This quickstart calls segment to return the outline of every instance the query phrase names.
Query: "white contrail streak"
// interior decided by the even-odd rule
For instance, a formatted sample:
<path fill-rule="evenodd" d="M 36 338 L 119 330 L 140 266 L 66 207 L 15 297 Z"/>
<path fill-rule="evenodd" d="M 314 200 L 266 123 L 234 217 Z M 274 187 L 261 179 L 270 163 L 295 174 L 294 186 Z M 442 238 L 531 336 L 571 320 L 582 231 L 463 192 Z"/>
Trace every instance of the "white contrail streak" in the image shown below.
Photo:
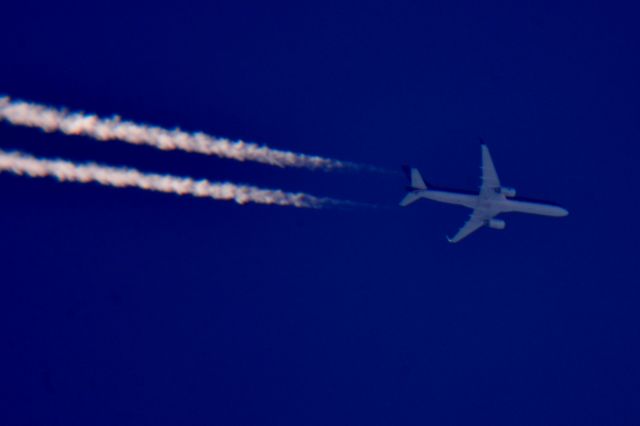
<path fill-rule="evenodd" d="M 7 96 L 0 96 L 0 118 L 16 125 L 39 128 L 47 132 L 57 131 L 70 135 L 82 135 L 101 141 L 117 140 L 136 145 L 147 145 L 163 150 L 181 150 L 192 153 L 210 155 L 242 161 L 253 161 L 280 167 L 292 167 L 327 170 L 355 170 L 384 171 L 374 167 L 315 156 L 274 149 L 242 141 L 233 141 L 208 135 L 200 132 L 190 133 L 178 129 L 168 130 L 160 127 L 124 121 L 118 116 L 110 118 L 101 118 L 95 115 L 78 112 L 71 113 L 64 109 L 59 109 L 40 104 L 14 100 Z"/>
<path fill-rule="evenodd" d="M 53 177 L 59 180 L 83 183 L 97 183 L 101 185 L 123 188 L 131 187 L 153 191 L 233 201 L 240 204 L 252 203 L 267 204 L 304 208 L 339 207 L 355 207 L 364 205 L 347 201 L 316 197 L 303 193 L 291 193 L 235 184 L 226 182 L 222 183 L 213 182 L 203 179 L 197 180 L 187 177 L 144 173 L 135 169 L 105 166 L 93 163 L 80 164 L 60 159 L 43 159 L 19 152 L 6 152 L 0 149 L 0 172 L 9 172 L 14 174 L 40 178 Z"/>

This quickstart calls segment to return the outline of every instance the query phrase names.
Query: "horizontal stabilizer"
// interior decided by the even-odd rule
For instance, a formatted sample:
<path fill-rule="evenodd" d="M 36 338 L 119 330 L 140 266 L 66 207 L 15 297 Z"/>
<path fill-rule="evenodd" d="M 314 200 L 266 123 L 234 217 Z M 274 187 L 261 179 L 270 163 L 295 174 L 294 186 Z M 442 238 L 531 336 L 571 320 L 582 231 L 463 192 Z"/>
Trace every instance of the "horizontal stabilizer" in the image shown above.
<path fill-rule="evenodd" d="M 405 197 L 400 201 L 399 205 L 403 207 L 407 206 L 412 203 L 416 201 L 420 198 L 421 198 L 420 194 L 414 191 L 415 192 L 411 192 L 407 193 Z"/>

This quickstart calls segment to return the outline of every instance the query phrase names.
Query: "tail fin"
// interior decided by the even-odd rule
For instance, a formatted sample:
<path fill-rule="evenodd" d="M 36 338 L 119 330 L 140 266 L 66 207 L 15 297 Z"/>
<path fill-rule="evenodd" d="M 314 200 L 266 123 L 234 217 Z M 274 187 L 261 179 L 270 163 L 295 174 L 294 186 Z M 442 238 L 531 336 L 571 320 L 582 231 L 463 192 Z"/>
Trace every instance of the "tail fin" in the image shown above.
<path fill-rule="evenodd" d="M 407 176 L 411 184 L 406 189 L 410 192 L 400 201 L 400 206 L 406 206 L 416 201 L 422 197 L 417 191 L 427 190 L 427 187 L 418 170 L 414 168 L 411 168 L 407 165 L 403 165 L 403 170 Z"/>
<path fill-rule="evenodd" d="M 409 167 L 408 165 L 403 165 L 402 168 L 410 182 L 410 188 L 413 190 L 426 190 L 427 187 L 420 173 L 417 169 Z"/>

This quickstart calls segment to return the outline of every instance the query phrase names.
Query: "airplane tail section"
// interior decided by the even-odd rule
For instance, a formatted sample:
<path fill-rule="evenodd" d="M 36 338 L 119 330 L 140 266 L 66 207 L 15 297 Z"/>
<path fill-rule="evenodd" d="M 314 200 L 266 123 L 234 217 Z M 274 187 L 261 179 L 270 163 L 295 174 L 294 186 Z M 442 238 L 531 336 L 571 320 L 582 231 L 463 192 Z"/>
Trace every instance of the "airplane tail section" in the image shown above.
<path fill-rule="evenodd" d="M 427 187 L 420 173 L 417 169 L 405 165 L 402 167 L 410 183 L 407 189 L 409 191 L 404 198 L 400 201 L 400 206 L 407 206 L 411 204 L 421 198 L 419 191 L 423 191 L 427 189 Z"/>
<path fill-rule="evenodd" d="M 407 165 L 403 165 L 403 170 L 407 176 L 410 182 L 410 188 L 413 190 L 426 190 L 427 187 L 420 173 L 416 168 L 412 168 Z"/>
<path fill-rule="evenodd" d="M 399 205 L 403 207 L 407 206 L 411 204 L 421 198 L 419 194 L 414 191 L 406 194 L 406 196 L 400 201 Z"/>

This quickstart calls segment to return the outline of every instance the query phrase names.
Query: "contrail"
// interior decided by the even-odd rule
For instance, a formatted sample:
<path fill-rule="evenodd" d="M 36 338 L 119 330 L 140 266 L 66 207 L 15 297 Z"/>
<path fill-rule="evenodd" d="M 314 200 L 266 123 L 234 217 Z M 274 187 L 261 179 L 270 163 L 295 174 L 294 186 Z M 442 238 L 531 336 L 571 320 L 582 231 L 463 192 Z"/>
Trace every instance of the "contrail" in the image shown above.
<path fill-rule="evenodd" d="M 292 193 L 224 182 L 225 183 L 212 182 L 204 179 L 196 180 L 189 177 L 143 173 L 135 169 L 106 166 L 93 163 L 78 164 L 73 162 L 59 159 L 41 159 L 18 151 L 6 152 L 0 149 L 0 172 L 9 172 L 14 174 L 40 178 L 53 177 L 61 181 L 88 183 L 94 182 L 101 185 L 122 188 L 133 187 L 145 190 L 225 200 L 234 201 L 239 204 L 254 203 L 296 207 L 302 208 L 343 207 L 368 206 L 348 201 L 317 197 L 303 193 Z"/>
<path fill-rule="evenodd" d="M 70 135 L 84 135 L 100 141 L 118 140 L 135 145 L 147 145 L 163 150 L 181 150 L 192 153 L 210 155 L 242 161 L 253 161 L 280 167 L 293 167 L 326 170 L 346 170 L 386 172 L 375 167 L 321 157 L 274 149 L 242 141 L 232 141 L 228 139 L 211 136 L 201 132 L 189 133 L 179 129 L 169 130 L 161 127 L 135 123 L 130 121 L 123 121 L 118 115 L 111 118 L 102 118 L 95 115 L 69 111 L 40 104 L 14 100 L 7 96 L 0 96 L 0 118 L 16 125 L 39 128 L 47 132 L 57 131 Z"/>

